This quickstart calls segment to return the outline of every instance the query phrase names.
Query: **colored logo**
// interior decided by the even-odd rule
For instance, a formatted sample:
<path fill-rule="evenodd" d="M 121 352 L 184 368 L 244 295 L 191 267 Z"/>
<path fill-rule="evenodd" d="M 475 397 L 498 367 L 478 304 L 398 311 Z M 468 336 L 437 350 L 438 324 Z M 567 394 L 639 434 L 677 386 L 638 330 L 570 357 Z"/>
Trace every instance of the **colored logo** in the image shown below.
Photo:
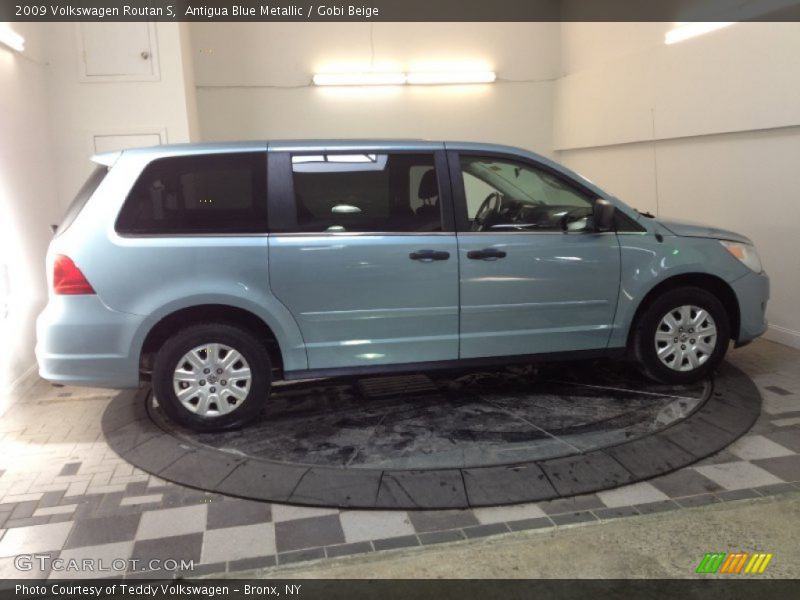
<path fill-rule="evenodd" d="M 737 553 L 706 553 L 697 568 L 696 573 L 703 574 L 760 574 L 764 572 L 767 566 L 773 557 L 773 553 L 757 553 L 739 552 Z"/>

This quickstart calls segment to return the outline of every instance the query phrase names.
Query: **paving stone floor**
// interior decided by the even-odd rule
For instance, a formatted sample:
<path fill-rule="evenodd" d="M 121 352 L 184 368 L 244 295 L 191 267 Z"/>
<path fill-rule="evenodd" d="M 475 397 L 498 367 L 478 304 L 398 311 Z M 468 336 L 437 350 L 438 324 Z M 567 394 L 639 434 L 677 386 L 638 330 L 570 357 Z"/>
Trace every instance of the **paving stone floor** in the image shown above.
<path fill-rule="evenodd" d="M 729 354 L 729 360 L 750 375 L 763 394 L 763 413 L 750 432 L 727 449 L 692 466 L 655 479 L 595 494 L 523 505 L 453 511 L 362 511 L 297 507 L 248 501 L 177 486 L 138 470 L 120 459 L 106 444 L 100 424 L 103 411 L 116 392 L 78 388 L 58 388 L 38 380 L 8 399 L 0 423 L 0 578 L 106 576 L 121 577 L 186 576 L 238 571 L 301 561 L 460 540 L 536 528 L 552 528 L 774 494 L 800 489 L 800 351 L 763 340 Z M 110 570 L 100 573 L 51 570 L 50 561 L 37 561 L 27 572 L 16 569 L 15 556 L 31 553 L 65 559 L 101 558 Z"/>

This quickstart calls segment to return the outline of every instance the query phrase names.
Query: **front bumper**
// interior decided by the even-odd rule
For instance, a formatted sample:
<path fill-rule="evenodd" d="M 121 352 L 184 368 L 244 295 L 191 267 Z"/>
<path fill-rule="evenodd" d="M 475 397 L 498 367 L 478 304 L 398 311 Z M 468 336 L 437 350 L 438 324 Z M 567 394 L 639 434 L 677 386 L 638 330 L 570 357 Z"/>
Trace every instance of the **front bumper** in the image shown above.
<path fill-rule="evenodd" d="M 97 387 L 124 388 L 139 387 L 139 350 L 132 348 L 132 343 L 144 317 L 111 310 L 95 295 L 75 295 L 71 296 L 52 296 L 36 322 L 37 336 L 36 354 L 40 377 L 56 383 Z"/>
<path fill-rule="evenodd" d="M 766 310 L 770 292 L 769 279 L 766 273 L 757 273 L 751 272 L 731 283 L 733 289 L 738 301 L 740 313 L 740 323 L 738 335 L 735 341 L 737 347 L 745 344 L 760 336 L 766 332 L 768 325 L 766 317 Z"/>

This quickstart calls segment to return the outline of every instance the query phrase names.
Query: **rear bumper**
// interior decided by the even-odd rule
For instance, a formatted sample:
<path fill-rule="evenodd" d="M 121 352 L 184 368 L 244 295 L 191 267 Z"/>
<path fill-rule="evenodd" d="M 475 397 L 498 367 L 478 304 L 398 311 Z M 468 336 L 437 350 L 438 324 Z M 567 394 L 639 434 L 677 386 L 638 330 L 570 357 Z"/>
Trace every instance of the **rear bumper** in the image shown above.
<path fill-rule="evenodd" d="M 73 296 L 52 296 L 36 322 L 37 335 L 36 356 L 41 377 L 55 383 L 96 387 L 127 388 L 137 387 L 139 383 L 139 368 L 138 351 L 131 346 L 144 317 L 114 311 L 105 306 L 96 295 L 77 295 Z"/>
<path fill-rule="evenodd" d="M 737 346 L 744 345 L 767 331 L 766 309 L 769 298 L 769 277 L 764 273 L 755 273 L 751 272 L 731 283 L 739 304 L 740 314 L 740 325 L 738 335 L 735 341 Z"/>

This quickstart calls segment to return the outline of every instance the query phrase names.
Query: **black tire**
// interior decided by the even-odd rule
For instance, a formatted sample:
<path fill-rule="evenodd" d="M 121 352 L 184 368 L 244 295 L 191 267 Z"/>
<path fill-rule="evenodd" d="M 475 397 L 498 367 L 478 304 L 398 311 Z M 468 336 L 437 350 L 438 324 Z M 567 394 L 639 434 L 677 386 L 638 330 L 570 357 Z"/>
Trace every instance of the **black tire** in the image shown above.
<path fill-rule="evenodd" d="M 652 301 L 639 318 L 633 335 L 633 351 L 642 372 L 650 378 L 662 383 L 673 384 L 691 383 L 702 379 L 713 373 L 724 357 L 730 341 L 730 323 L 729 316 L 724 306 L 717 297 L 704 289 L 693 287 L 681 287 L 668 290 Z M 683 306 L 693 306 L 706 310 L 713 320 L 717 331 L 716 343 L 712 352 L 704 353 L 704 362 L 695 368 L 685 371 L 678 370 L 665 364 L 659 359 L 656 348 L 656 333 L 664 317 L 670 312 Z M 688 365 L 688 358 L 680 364 Z M 672 360 L 674 365 L 676 358 L 674 354 Z"/>
<path fill-rule="evenodd" d="M 196 431 L 212 431 L 237 428 L 254 419 L 260 412 L 268 396 L 271 383 L 271 363 L 267 350 L 257 338 L 240 328 L 229 324 L 209 323 L 191 326 L 177 332 L 165 342 L 156 354 L 152 376 L 152 385 L 156 399 L 168 417 L 180 425 Z M 235 407 L 225 414 L 198 415 L 182 404 L 176 394 L 173 383 L 173 377 L 181 359 L 192 350 L 201 346 L 215 343 L 224 345 L 237 351 L 246 362 L 250 369 L 251 377 L 245 397 L 239 401 L 221 391 L 218 397 L 220 402 L 228 402 Z M 203 379 L 203 390 L 209 382 Z"/>

